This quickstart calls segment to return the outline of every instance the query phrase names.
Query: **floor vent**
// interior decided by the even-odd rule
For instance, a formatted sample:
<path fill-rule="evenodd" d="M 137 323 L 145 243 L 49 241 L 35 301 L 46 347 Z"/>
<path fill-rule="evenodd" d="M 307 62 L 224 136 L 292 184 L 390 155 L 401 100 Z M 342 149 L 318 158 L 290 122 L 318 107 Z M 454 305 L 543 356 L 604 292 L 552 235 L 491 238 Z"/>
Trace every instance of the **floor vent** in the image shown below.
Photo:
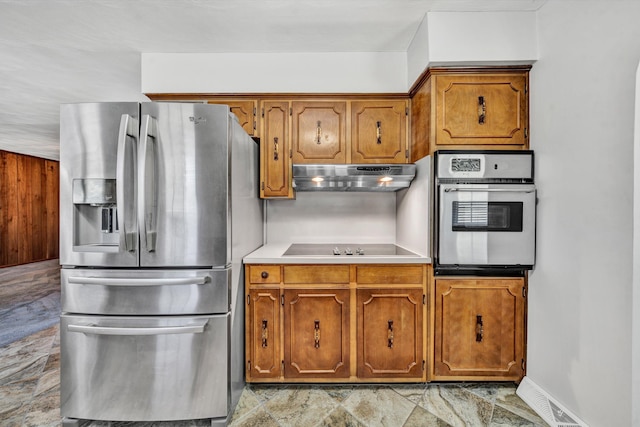
<path fill-rule="evenodd" d="M 522 381 L 518 387 L 516 392 L 519 397 L 525 402 L 542 418 L 552 427 L 588 427 L 586 424 L 556 401 L 547 393 L 541 388 L 527 377 L 524 377 Z"/>

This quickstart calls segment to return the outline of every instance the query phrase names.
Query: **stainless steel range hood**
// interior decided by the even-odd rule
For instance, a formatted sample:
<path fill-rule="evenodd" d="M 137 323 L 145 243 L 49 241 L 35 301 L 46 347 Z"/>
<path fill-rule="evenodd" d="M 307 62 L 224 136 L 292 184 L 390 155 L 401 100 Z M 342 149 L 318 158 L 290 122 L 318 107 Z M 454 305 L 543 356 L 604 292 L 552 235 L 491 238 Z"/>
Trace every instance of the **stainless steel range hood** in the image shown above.
<path fill-rule="evenodd" d="M 298 191 L 359 191 L 363 192 L 396 191 L 408 187 L 415 176 L 416 166 L 412 164 L 293 164 L 293 188 Z"/>

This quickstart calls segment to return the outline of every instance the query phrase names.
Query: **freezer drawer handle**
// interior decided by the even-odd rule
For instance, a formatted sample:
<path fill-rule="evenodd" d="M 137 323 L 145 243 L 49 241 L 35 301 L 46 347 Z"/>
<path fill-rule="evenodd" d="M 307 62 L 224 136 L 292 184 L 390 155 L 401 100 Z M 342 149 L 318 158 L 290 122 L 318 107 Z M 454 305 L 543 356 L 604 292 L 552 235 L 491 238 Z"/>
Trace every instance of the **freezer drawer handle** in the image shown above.
<path fill-rule="evenodd" d="M 523 190 L 503 188 L 447 188 L 443 190 L 448 193 L 449 192 L 505 192 L 526 193 L 531 193 L 535 192 L 535 189 Z"/>
<path fill-rule="evenodd" d="M 117 286 L 153 286 L 176 285 L 201 285 L 207 283 L 210 277 L 173 278 L 140 278 L 136 279 L 130 278 L 115 278 L 93 277 L 72 277 L 67 278 L 69 283 L 78 284 L 94 285 Z"/>
<path fill-rule="evenodd" d="M 208 320 L 203 320 L 194 324 L 181 326 L 159 327 L 108 327 L 92 325 L 76 325 L 70 324 L 67 328 L 69 332 L 74 332 L 97 335 L 109 335 L 132 336 L 155 335 L 182 334 L 188 334 L 203 333 Z"/>

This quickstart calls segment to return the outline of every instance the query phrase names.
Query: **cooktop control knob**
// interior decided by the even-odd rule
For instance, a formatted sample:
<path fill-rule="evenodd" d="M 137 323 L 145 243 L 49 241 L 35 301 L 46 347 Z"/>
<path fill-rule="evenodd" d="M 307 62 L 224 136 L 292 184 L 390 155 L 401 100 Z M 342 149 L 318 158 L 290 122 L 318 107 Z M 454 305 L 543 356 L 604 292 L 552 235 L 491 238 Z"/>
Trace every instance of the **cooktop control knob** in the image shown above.
<path fill-rule="evenodd" d="M 356 249 L 356 254 L 359 255 L 364 255 L 364 251 L 363 249 L 359 247 L 359 248 Z"/>
<path fill-rule="evenodd" d="M 341 253 L 339 248 L 338 247 L 334 247 L 333 252 L 334 255 L 340 255 Z"/>
<path fill-rule="evenodd" d="M 352 248 L 347 247 L 345 250 L 345 255 L 353 255 L 353 253 L 351 249 Z"/>

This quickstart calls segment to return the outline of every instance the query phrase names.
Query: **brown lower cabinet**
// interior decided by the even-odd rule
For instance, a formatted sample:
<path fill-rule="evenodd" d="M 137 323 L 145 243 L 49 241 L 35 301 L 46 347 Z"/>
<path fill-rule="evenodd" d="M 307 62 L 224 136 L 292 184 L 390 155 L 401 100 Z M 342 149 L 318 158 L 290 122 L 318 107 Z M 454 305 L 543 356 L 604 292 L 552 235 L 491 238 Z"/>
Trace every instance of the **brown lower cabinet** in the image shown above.
<path fill-rule="evenodd" d="M 434 352 L 432 380 L 511 380 L 518 381 L 524 376 L 525 362 L 525 312 L 526 284 L 524 278 L 436 278 L 432 310 L 434 317 Z"/>
<path fill-rule="evenodd" d="M 350 294 L 349 289 L 284 289 L 284 376 L 289 379 L 310 377 L 315 378 L 350 378 L 350 324 L 349 310 Z"/>
<path fill-rule="evenodd" d="M 423 291 L 419 289 L 385 289 L 357 289 L 357 329 L 359 336 L 357 341 L 358 351 L 357 377 L 362 378 L 403 378 L 420 380 L 423 376 L 423 340 L 424 327 L 423 314 Z"/>
<path fill-rule="evenodd" d="M 246 382 L 412 382 L 441 381 L 520 381 L 525 374 L 526 346 L 526 278 L 437 276 L 432 279 L 431 266 L 415 264 L 295 265 L 254 264 L 246 266 Z"/>
<path fill-rule="evenodd" d="M 246 381 L 251 382 L 426 382 L 426 344 L 425 337 L 427 265 L 269 265 L 246 265 Z"/>

